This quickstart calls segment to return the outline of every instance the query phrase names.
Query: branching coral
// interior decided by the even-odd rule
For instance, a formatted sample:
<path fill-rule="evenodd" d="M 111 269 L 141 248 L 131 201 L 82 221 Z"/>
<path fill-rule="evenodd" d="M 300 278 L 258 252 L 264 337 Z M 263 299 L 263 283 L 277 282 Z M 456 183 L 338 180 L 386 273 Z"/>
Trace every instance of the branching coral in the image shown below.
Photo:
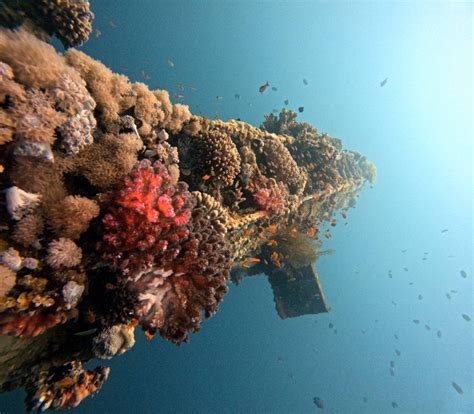
<path fill-rule="evenodd" d="M 82 233 L 86 231 L 89 226 L 90 221 L 98 216 L 100 211 L 98 204 L 94 201 L 84 197 L 69 195 L 59 202 L 51 205 L 46 214 L 47 222 L 52 228 L 55 234 L 60 237 L 70 238 L 74 240 L 79 238 Z"/>
<path fill-rule="evenodd" d="M 27 386 L 26 406 L 29 411 L 34 410 L 44 411 L 48 409 L 71 409 L 77 407 L 81 402 L 85 398 L 99 390 L 107 379 L 110 371 L 109 367 L 98 367 L 91 371 L 85 369 L 80 361 L 74 361 L 60 367 L 54 367 L 48 370 L 42 371 L 31 379 Z"/>

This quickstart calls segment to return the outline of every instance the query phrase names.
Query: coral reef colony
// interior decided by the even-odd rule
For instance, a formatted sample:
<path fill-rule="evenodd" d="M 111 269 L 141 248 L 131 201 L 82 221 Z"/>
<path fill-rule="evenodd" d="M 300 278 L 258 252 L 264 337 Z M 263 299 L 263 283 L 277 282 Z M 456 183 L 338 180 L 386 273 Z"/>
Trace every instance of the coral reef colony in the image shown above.
<path fill-rule="evenodd" d="M 227 291 L 232 268 L 244 269 L 266 257 L 264 267 L 284 267 L 287 260 L 298 263 L 316 257 L 310 246 L 319 246 L 321 223 L 333 221 L 335 210 L 345 212 L 352 206 L 364 183 L 375 179 L 375 167 L 360 154 L 342 149 L 340 141 L 296 120 L 296 113 L 288 110 L 267 117 L 260 129 L 236 120 L 221 121 L 193 115 L 185 105 L 171 103 L 167 90 L 150 90 L 144 83 L 134 83 L 73 47 L 86 41 L 92 29 L 93 16 L 87 1 L 47 0 L 5 0 L 0 7 L 0 119 L 0 181 L 2 193 L 0 211 L 0 392 L 25 387 L 27 409 L 63 409 L 77 406 L 86 397 L 100 389 L 110 372 L 105 366 L 89 371 L 82 365 L 92 358 L 109 359 L 130 349 L 135 343 L 135 330 L 141 328 L 149 339 L 157 335 L 176 344 L 188 341 L 188 335 L 200 329 L 202 321 L 214 314 Z M 54 35 L 69 49 L 62 55 L 46 42 Z M 290 258 L 291 239 L 307 251 Z"/>

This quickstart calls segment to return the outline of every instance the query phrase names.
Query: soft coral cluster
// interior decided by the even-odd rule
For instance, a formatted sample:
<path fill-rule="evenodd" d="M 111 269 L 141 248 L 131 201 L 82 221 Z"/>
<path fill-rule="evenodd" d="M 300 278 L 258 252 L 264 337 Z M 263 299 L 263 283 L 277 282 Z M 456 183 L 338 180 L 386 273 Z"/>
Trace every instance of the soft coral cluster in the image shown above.
<path fill-rule="evenodd" d="M 258 207 L 266 212 L 270 216 L 278 215 L 283 213 L 289 194 L 286 186 L 283 182 L 260 175 L 252 184 L 253 192 L 253 197 Z"/>
<path fill-rule="evenodd" d="M 216 313 L 218 305 L 227 291 L 226 282 L 229 278 L 229 273 L 231 265 L 228 244 L 222 236 L 212 225 L 210 219 L 205 216 L 205 211 L 199 208 L 193 211 L 190 235 L 181 248 L 179 254 L 172 262 L 162 263 L 160 268 L 157 267 L 141 274 L 132 282 L 132 286 L 140 292 L 138 314 L 142 327 L 151 335 L 158 331 L 161 336 L 177 344 L 187 340 L 189 332 L 199 331 L 203 317 L 207 318 Z"/>
<path fill-rule="evenodd" d="M 119 269 L 126 275 L 139 271 L 145 270 L 157 262 L 173 259 L 179 252 L 179 243 L 186 239 L 189 233 L 187 225 L 191 217 L 191 212 L 193 201 L 185 183 L 172 184 L 170 176 L 165 166 L 158 161 L 153 164 L 148 160 L 142 160 L 134 168 L 130 174 L 122 179 L 113 197 L 112 203 L 107 214 L 103 218 L 104 235 L 98 247 L 102 252 L 103 259 L 110 262 L 114 267 Z"/>

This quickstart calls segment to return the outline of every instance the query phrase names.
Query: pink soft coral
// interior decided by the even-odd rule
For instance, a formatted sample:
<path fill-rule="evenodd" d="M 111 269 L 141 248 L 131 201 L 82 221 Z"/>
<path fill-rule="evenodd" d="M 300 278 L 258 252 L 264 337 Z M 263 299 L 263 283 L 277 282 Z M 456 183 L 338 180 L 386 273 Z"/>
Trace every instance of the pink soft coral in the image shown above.
<path fill-rule="evenodd" d="M 266 211 L 269 216 L 278 215 L 283 212 L 289 193 L 285 184 L 272 178 L 269 179 L 264 176 L 259 176 L 254 185 L 253 197 L 259 209 Z"/>

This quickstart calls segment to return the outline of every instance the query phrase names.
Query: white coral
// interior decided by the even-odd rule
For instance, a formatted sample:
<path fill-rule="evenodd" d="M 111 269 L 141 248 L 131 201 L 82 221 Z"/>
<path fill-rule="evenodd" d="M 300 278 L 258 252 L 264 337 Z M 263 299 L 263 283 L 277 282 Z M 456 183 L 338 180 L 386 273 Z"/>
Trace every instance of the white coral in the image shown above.
<path fill-rule="evenodd" d="M 9 213 L 11 218 L 15 220 L 20 220 L 29 213 L 36 207 L 37 207 L 41 200 L 41 196 L 37 194 L 29 193 L 15 186 L 7 188 L 6 193 L 7 210 Z"/>

